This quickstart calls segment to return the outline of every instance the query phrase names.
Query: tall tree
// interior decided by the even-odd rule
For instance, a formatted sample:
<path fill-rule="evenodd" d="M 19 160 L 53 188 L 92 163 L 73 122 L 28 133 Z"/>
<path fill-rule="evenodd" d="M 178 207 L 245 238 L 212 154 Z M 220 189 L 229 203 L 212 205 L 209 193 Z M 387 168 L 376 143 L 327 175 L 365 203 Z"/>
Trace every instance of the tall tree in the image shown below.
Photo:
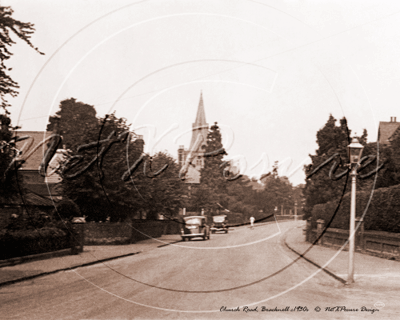
<path fill-rule="evenodd" d="M 156 219 L 160 213 L 169 216 L 174 216 L 180 206 L 182 185 L 180 181 L 178 167 L 171 157 L 163 153 L 158 153 L 152 157 L 143 153 L 144 140 L 129 129 L 126 119 L 116 117 L 114 113 L 99 119 L 95 116 L 94 107 L 72 99 L 61 101 L 60 109 L 55 116 L 51 117 L 48 129 L 63 135 L 66 147 L 72 149 L 71 157 L 64 165 L 62 186 L 64 195 L 76 203 L 88 220 L 101 221 L 121 221 L 140 212 L 146 212 L 148 219 Z M 159 172 L 165 165 L 169 166 L 159 174 Z"/>
<path fill-rule="evenodd" d="M 317 204 L 325 203 L 334 199 L 338 199 L 344 191 L 347 192 L 350 190 L 350 184 L 346 184 L 346 178 L 336 179 L 340 174 L 346 170 L 348 162 L 347 147 L 350 143 L 351 130 L 348 129 L 346 118 L 342 118 L 338 126 L 336 124 L 336 120 L 331 114 L 328 120 L 324 127 L 317 132 L 317 140 L 318 148 L 315 155 L 310 155 L 313 164 L 304 167 L 307 175 L 337 154 L 338 154 L 330 163 L 320 168 L 317 173 L 310 176 L 307 180 L 304 190 L 304 194 L 306 201 L 304 210 L 305 218 L 310 217 L 313 206 Z M 367 132 L 364 128 L 363 134 L 357 138 L 361 143 L 369 149 L 367 142 Z M 360 181 L 357 189 L 364 189 L 371 185 L 368 181 Z M 336 173 L 330 172 L 335 161 L 339 165 Z"/>
<path fill-rule="evenodd" d="M 200 185 L 193 190 L 192 195 L 192 209 L 199 212 L 203 208 L 209 215 L 228 214 L 228 216 L 235 216 L 235 221 L 238 216 L 241 216 L 242 222 L 247 222 L 251 215 L 260 220 L 264 214 L 259 215 L 259 211 L 264 207 L 258 206 L 257 199 L 257 191 L 252 188 L 250 179 L 246 177 L 241 177 L 236 179 L 232 178 L 236 175 L 235 169 L 230 168 L 230 162 L 224 161 L 223 157 L 227 154 L 223 146 L 221 133 L 217 123 L 210 127 L 207 137 L 207 143 L 204 149 L 205 154 L 204 167 L 201 171 L 201 178 Z M 233 169 L 233 173 L 229 172 Z"/>
<path fill-rule="evenodd" d="M 195 188 L 193 195 L 193 207 L 198 211 L 204 209 L 210 212 L 215 212 L 218 208 L 218 204 L 223 200 L 227 182 L 223 175 L 223 158 L 227 153 L 223 147 L 221 133 L 217 121 L 210 127 L 205 147 L 203 148 L 204 152 L 204 167 L 200 172 L 201 178 L 199 187 Z"/>
<path fill-rule="evenodd" d="M 175 160 L 170 155 L 160 152 L 152 156 L 146 155 L 138 170 L 132 175 L 132 179 L 127 184 L 130 197 L 134 203 L 131 205 L 134 212 L 142 211 L 147 213 L 147 219 L 158 219 L 159 214 L 169 218 L 176 217 L 182 205 L 183 195 L 183 190 L 184 186 L 179 178 L 179 167 Z"/>
<path fill-rule="evenodd" d="M 77 101 L 74 97 L 60 102 L 60 108 L 54 116 L 50 116 L 48 125 L 47 126 L 47 131 L 53 132 L 59 134 L 63 137 L 63 144 L 65 144 L 67 149 L 76 149 L 82 144 L 89 143 L 95 141 L 99 132 L 99 121 L 96 115 L 96 111 L 93 106 Z"/>
<path fill-rule="evenodd" d="M 13 135 L 13 129 L 11 125 L 11 120 L 7 114 L 0 114 L 0 202 L 4 203 L 16 197 L 22 190 L 22 178 L 18 174 L 18 163 L 15 161 L 13 166 L 13 160 L 17 155 L 18 150 L 16 149 L 15 140 L 12 139 Z"/>
<path fill-rule="evenodd" d="M 305 168 L 307 174 L 308 174 L 336 153 L 339 153 L 341 159 L 347 159 L 346 152 L 346 148 L 349 143 L 350 132 L 347 128 L 347 122 L 345 118 L 341 118 L 339 127 L 336 124 L 336 120 L 331 114 L 328 120 L 324 127 L 317 132 L 317 140 L 318 148 L 316 151 L 316 155 L 310 155 L 312 162 L 313 163 Z M 329 178 L 329 172 L 332 165 L 330 164 L 320 170 L 306 181 L 304 192 L 306 198 L 305 213 L 306 217 L 309 216 L 314 205 L 327 202 L 340 196 L 340 194 L 343 190 L 344 183 L 344 179 L 338 181 L 334 181 Z"/>
<path fill-rule="evenodd" d="M 64 195 L 76 202 L 84 214 L 88 216 L 88 220 L 103 221 L 110 217 L 112 221 L 122 220 L 129 214 L 129 206 L 132 202 L 124 182 L 121 178 L 129 165 L 135 162 L 141 155 L 143 148 L 143 142 L 133 139 L 125 119 L 116 117 L 115 114 L 107 115 L 100 119 L 96 118 L 91 107 L 82 103 L 70 103 L 66 106 L 71 106 L 78 114 L 64 110 L 56 120 L 59 124 L 58 128 L 65 137 L 67 146 L 73 147 L 72 156 L 64 166 L 62 186 Z M 80 113 L 89 111 L 89 116 Z M 75 108 L 82 104 L 85 108 Z"/>
<path fill-rule="evenodd" d="M 265 186 L 264 190 L 260 193 L 263 203 L 263 208 L 264 212 L 268 215 L 275 214 L 280 214 L 282 210 L 286 210 L 288 208 L 292 208 L 294 203 L 293 200 L 293 192 L 292 185 L 286 177 L 280 177 L 278 173 L 278 162 L 275 162 L 271 174 L 264 178 L 263 182 Z"/>
<path fill-rule="evenodd" d="M 15 44 L 15 40 L 13 40 L 12 35 L 15 36 L 26 43 L 36 51 L 42 54 L 31 42 L 30 39 L 35 30 L 33 24 L 28 22 L 22 22 L 13 18 L 12 16 L 13 10 L 9 7 L 0 6 L 0 84 L 0 90 L 1 106 L 6 113 L 8 113 L 7 107 L 12 106 L 8 103 L 7 96 L 13 97 L 17 96 L 19 87 L 18 83 L 10 76 L 9 72 L 11 69 L 6 66 L 6 61 L 10 59 L 13 54 L 10 50 L 10 47 Z"/>
<path fill-rule="evenodd" d="M 13 11 L 10 7 L 0 6 L 0 96 L 1 102 L 0 107 L 2 111 L 0 115 L 0 195 L 1 201 L 9 200 L 10 198 L 14 197 L 20 192 L 22 181 L 17 175 L 17 166 L 10 167 L 12 160 L 16 155 L 17 151 L 15 148 L 15 140 L 13 140 L 13 131 L 18 127 L 13 127 L 9 116 L 10 112 L 6 109 L 11 106 L 8 101 L 8 98 L 17 96 L 19 87 L 17 82 L 10 76 L 9 71 L 12 69 L 7 67 L 6 63 L 13 55 L 10 48 L 16 43 L 13 36 L 18 38 L 26 43 L 38 52 L 40 51 L 31 44 L 30 38 L 35 30 L 32 24 L 19 21 L 12 17 Z M 6 175 L 7 169 L 9 174 Z"/>

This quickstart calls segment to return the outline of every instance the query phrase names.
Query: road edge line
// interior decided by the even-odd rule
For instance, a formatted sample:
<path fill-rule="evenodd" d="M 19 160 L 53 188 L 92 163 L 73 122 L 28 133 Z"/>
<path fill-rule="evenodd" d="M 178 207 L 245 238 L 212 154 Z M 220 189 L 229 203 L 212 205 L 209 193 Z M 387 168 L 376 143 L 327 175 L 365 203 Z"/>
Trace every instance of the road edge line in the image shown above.
<path fill-rule="evenodd" d="M 286 240 L 287 238 L 287 233 L 291 230 L 298 227 L 293 227 L 285 232 L 284 237 L 284 243 L 286 247 L 311 264 L 315 266 L 323 271 L 329 275 L 343 284 L 345 284 L 348 282 L 342 278 L 338 276 L 334 273 L 326 268 L 323 267 L 318 264 L 310 259 L 306 257 L 302 254 L 296 251 L 296 250 L 289 246 L 289 245 Z"/>
<path fill-rule="evenodd" d="M 30 276 L 23 277 L 18 279 L 10 280 L 3 282 L 0 283 L 0 288 L 3 287 L 17 283 L 26 281 L 30 280 L 44 276 L 53 274 L 64 271 L 69 271 L 77 268 L 84 267 L 113 260 L 130 256 L 138 254 L 144 251 L 137 251 L 139 252 L 130 253 L 118 256 L 111 257 L 93 261 L 78 265 L 65 268 L 63 268 L 34 275 Z"/>

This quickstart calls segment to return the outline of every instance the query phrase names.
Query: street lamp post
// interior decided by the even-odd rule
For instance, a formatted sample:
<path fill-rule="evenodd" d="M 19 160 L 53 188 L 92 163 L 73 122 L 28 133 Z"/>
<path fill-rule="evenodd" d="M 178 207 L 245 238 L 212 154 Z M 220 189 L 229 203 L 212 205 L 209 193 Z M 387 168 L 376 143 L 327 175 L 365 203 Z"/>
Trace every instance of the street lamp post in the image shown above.
<path fill-rule="evenodd" d="M 349 240 L 349 268 L 348 275 L 347 284 L 350 284 L 354 282 L 354 262 L 355 240 L 355 226 L 356 204 L 356 184 L 357 168 L 360 162 L 362 153 L 364 148 L 359 142 L 357 138 L 353 138 L 351 143 L 348 147 L 348 154 L 350 162 L 351 172 L 351 200 L 350 217 Z"/>

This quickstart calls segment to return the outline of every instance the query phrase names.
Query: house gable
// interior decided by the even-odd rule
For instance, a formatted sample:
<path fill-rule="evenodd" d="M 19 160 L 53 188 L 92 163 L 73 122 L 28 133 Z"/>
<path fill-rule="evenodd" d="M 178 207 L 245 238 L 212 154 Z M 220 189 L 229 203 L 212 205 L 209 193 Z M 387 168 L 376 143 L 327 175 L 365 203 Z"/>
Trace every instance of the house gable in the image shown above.
<path fill-rule="evenodd" d="M 398 129 L 400 125 L 400 122 L 396 122 L 396 117 L 391 117 L 391 121 L 389 122 L 384 122 L 382 120 L 379 124 L 378 135 L 378 143 L 384 146 L 389 145 L 391 140 L 395 133 Z"/>

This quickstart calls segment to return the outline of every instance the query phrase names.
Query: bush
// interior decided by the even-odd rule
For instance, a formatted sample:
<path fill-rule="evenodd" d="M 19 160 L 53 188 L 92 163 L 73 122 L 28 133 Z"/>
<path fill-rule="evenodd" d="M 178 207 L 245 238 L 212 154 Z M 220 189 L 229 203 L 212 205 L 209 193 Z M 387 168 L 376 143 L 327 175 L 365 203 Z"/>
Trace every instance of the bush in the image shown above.
<path fill-rule="evenodd" d="M 388 188 L 383 188 L 377 189 L 372 192 L 362 191 L 356 193 L 356 217 L 362 217 L 365 210 L 367 210 L 364 217 L 364 222 L 365 230 L 385 231 L 387 232 L 400 233 L 400 185 L 396 185 Z M 337 213 L 329 227 L 349 230 L 350 208 L 350 193 L 345 195 Z M 323 204 L 314 205 L 312 212 L 312 227 L 315 228 L 317 219 L 323 219 L 326 225 L 333 216 L 335 210 L 339 203 L 339 199 Z"/>
<path fill-rule="evenodd" d="M 74 217 L 80 217 L 81 215 L 80 209 L 74 201 L 68 199 L 64 199 L 57 204 L 56 208 L 56 212 L 55 216 L 62 219 L 70 220 Z"/>
<path fill-rule="evenodd" d="M 47 252 L 55 251 L 68 248 L 70 247 L 69 237 L 67 233 L 61 229 L 48 227 L 34 230 L 4 230 L 0 231 L 0 260 Z"/>
<path fill-rule="evenodd" d="M 52 220 L 51 216 L 47 212 L 43 211 L 38 208 L 29 208 L 26 213 L 14 216 L 9 223 L 5 228 L 11 231 L 31 229 L 38 229 L 42 228 L 48 224 Z"/>

